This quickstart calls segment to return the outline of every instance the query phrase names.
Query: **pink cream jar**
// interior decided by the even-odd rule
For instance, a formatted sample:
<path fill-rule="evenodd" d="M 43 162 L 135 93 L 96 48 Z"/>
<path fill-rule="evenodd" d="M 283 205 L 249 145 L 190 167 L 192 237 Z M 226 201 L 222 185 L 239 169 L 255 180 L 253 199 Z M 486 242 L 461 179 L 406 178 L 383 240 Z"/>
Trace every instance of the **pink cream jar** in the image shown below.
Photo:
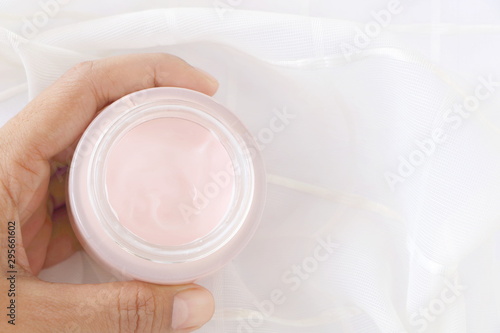
<path fill-rule="evenodd" d="M 88 127 L 77 146 L 70 169 L 68 190 L 69 204 L 74 229 L 88 254 L 120 277 L 164 284 L 174 284 L 190 282 L 217 270 L 240 252 L 250 239 L 259 223 L 265 196 L 265 171 L 256 144 L 247 130 L 235 115 L 209 96 L 190 90 L 178 88 L 153 88 L 127 95 L 104 109 Z"/>

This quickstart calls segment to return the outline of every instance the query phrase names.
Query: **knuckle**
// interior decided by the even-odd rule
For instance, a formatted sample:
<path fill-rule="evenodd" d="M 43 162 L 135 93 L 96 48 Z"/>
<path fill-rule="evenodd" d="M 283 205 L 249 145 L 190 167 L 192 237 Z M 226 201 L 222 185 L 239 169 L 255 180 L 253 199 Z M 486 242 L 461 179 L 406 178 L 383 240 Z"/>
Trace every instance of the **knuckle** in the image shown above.
<path fill-rule="evenodd" d="M 151 286 L 138 282 L 130 282 L 123 285 L 120 289 L 117 300 L 119 332 L 129 333 L 130 332 L 136 333 L 143 332 L 154 332 L 157 314 L 157 303 L 155 294 Z"/>
<path fill-rule="evenodd" d="M 96 74 L 96 61 L 89 60 L 77 64 L 71 68 L 63 75 L 63 79 L 68 87 L 78 88 L 84 86 L 93 88 L 95 83 L 93 78 Z"/>
<path fill-rule="evenodd" d="M 97 93 L 99 92 L 97 88 L 99 86 L 97 77 L 101 76 L 99 75 L 103 66 L 101 62 L 103 60 L 89 60 L 77 64 L 71 68 L 65 73 L 64 77 L 67 84 L 71 87 L 78 88 L 85 87 L 89 88 L 94 95 L 99 96 Z"/>
<path fill-rule="evenodd" d="M 70 69 L 63 75 L 63 79 L 65 82 L 67 90 L 72 88 L 78 90 L 84 88 L 89 92 L 98 100 L 107 98 L 107 91 L 103 91 L 103 86 L 100 81 L 99 77 L 102 76 L 103 60 L 89 60 L 77 64 Z M 74 102 L 88 104 L 88 101 L 82 97 Z"/>
<path fill-rule="evenodd" d="M 87 78 L 92 74 L 94 70 L 95 62 L 91 60 L 90 61 L 86 61 L 79 63 L 71 68 L 68 72 L 68 75 L 72 75 L 77 77 L 80 78 Z"/>

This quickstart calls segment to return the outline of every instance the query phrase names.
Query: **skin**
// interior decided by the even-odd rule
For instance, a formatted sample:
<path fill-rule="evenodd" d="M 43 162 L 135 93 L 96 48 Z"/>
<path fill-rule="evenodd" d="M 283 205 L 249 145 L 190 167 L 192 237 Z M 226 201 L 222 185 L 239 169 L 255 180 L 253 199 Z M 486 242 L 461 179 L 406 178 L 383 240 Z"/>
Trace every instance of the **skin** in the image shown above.
<path fill-rule="evenodd" d="M 41 281 L 36 277 L 40 270 L 58 263 L 72 255 L 80 246 L 69 224 L 65 204 L 66 168 L 79 138 L 99 110 L 123 96 L 142 89 L 165 86 L 182 87 L 213 95 L 218 87 L 217 81 L 207 74 L 191 66 L 179 58 L 164 54 L 139 54 L 114 57 L 80 64 L 71 69 L 33 100 L 15 117 L 0 129 L 0 332 L 190 332 L 200 327 L 210 319 L 214 310 L 213 296 L 206 289 L 196 285 L 162 286 L 135 281 L 90 285 L 57 284 Z M 16 221 L 16 326 L 8 325 L 7 308 L 9 300 L 6 296 L 10 283 L 7 279 L 8 221 Z M 187 313 L 178 310 L 173 313 L 174 296 L 187 302 Z"/>

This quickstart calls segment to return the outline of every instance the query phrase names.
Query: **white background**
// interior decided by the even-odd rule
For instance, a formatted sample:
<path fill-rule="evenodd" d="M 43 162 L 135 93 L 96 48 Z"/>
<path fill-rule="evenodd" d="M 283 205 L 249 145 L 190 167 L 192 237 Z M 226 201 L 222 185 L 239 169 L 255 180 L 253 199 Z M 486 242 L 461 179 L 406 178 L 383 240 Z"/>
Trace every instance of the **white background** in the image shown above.
<path fill-rule="evenodd" d="M 361 47 L 355 43 L 359 31 L 375 23 L 372 12 L 386 10 L 392 1 L 265 1 L 261 0 L 223 1 L 68 1 L 53 12 L 43 5 L 49 1 L 0 1 L 0 124 L 6 121 L 71 66 L 81 61 L 117 54 L 156 51 L 174 53 L 215 75 L 222 85 L 215 97 L 235 112 L 258 138 L 277 111 L 285 109 L 296 116 L 283 131 L 275 134 L 263 151 L 269 178 L 269 191 L 266 209 L 259 231 L 244 252 L 217 274 L 201 281 L 216 296 L 217 308 L 214 319 L 199 331 L 203 332 L 257 332 L 500 332 L 498 230 L 500 214 L 500 86 L 454 129 L 444 125 L 447 109 L 473 95 L 481 77 L 500 82 L 500 2 L 492 0 L 468 1 L 456 0 L 400 1 L 400 13 L 390 16 L 388 24 Z M 112 281 L 111 277 L 81 252 L 65 262 L 40 274 L 45 280 L 78 283 Z M 397 170 L 400 158 L 406 158 L 420 149 L 417 143 L 431 138 L 433 129 L 445 126 L 446 142 L 437 145 L 421 165 L 392 191 L 384 176 Z M 330 236 L 337 246 L 325 261 L 318 261 L 313 252 Z M 273 290 L 283 292 L 285 301 L 269 306 Z M 348 59 L 341 51 L 347 45 L 356 46 L 359 52 Z M 295 265 L 310 271 L 305 278 L 293 273 Z M 26 28 L 33 23 L 37 31 Z"/>

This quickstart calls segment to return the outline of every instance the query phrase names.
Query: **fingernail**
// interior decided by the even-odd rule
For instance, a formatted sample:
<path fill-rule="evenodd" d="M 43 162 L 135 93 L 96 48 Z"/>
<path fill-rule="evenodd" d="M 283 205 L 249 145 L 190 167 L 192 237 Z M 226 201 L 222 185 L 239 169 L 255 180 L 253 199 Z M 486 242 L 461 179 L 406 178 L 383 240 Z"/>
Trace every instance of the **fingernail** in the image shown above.
<path fill-rule="evenodd" d="M 172 322 L 171 326 L 175 330 L 181 330 L 190 328 L 194 329 L 199 327 L 206 323 L 212 317 L 214 309 L 213 298 L 211 294 L 207 290 L 201 289 L 186 289 L 176 294 L 173 301 Z"/>
<path fill-rule="evenodd" d="M 200 72 L 204 74 L 207 80 L 214 88 L 218 88 L 219 84 L 218 80 L 210 74 L 207 72 L 197 67 L 195 68 Z"/>

